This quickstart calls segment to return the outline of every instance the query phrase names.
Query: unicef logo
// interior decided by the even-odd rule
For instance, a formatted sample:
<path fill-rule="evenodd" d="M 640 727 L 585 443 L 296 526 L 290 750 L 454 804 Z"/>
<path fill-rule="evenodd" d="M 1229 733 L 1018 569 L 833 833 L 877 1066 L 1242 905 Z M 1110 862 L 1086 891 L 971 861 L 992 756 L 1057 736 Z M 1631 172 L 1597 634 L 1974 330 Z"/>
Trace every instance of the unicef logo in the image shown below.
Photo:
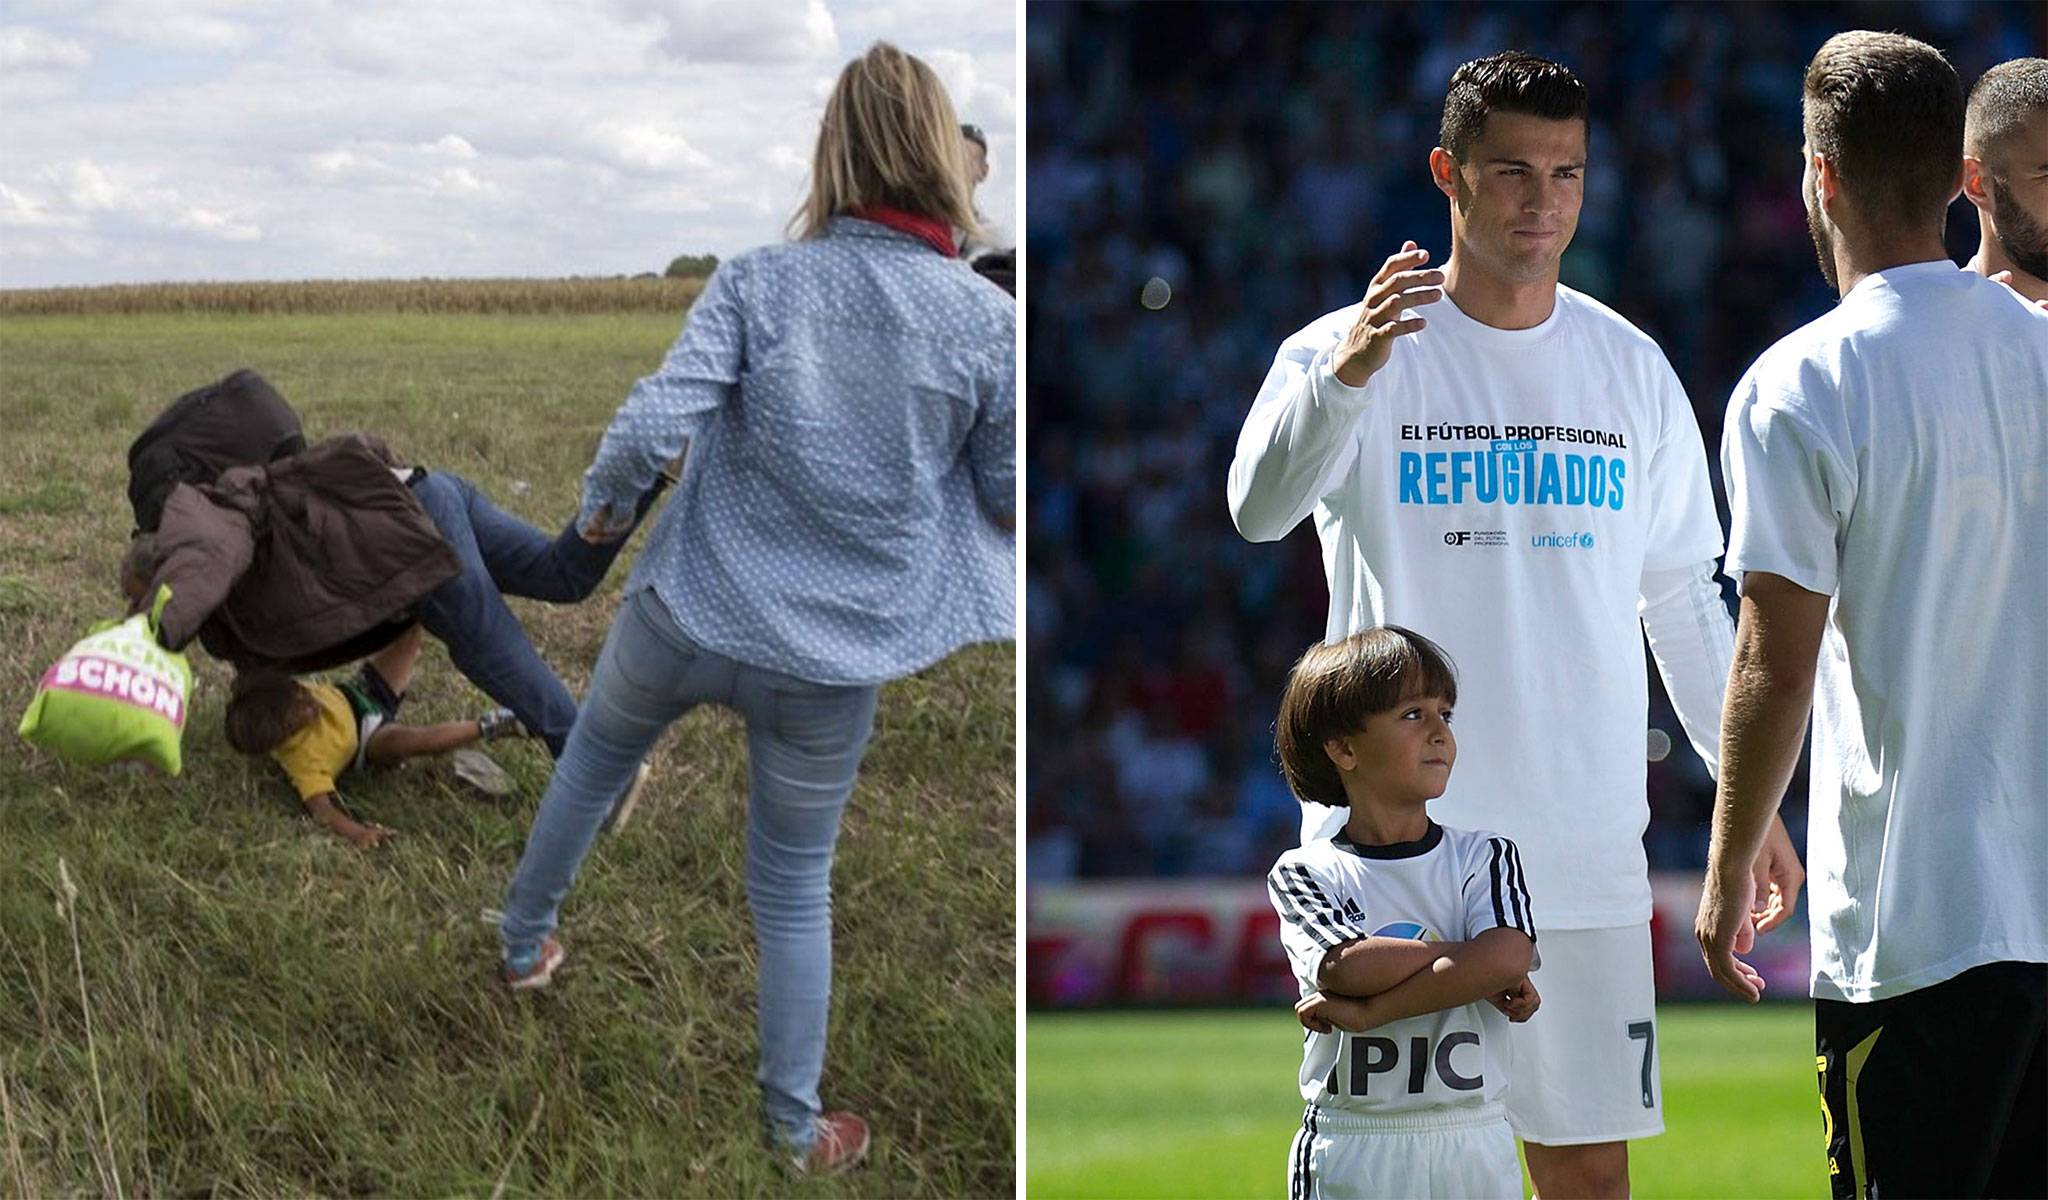
<path fill-rule="evenodd" d="M 1578 543 L 1580 547 L 1589 549 L 1593 547 L 1595 543 L 1594 533 L 1588 531 L 1583 531 L 1578 534 Z"/>
<path fill-rule="evenodd" d="M 1373 931 L 1370 936 L 1409 939 L 1433 942 L 1441 940 L 1435 933 L 1422 924 L 1411 921 L 1397 921 L 1385 925 Z"/>
<path fill-rule="evenodd" d="M 1532 535 L 1529 542 L 1532 547 L 1542 549 L 1592 549 L 1596 542 L 1594 533 L 1590 531 L 1579 531 L 1575 532 L 1556 532 Z"/>

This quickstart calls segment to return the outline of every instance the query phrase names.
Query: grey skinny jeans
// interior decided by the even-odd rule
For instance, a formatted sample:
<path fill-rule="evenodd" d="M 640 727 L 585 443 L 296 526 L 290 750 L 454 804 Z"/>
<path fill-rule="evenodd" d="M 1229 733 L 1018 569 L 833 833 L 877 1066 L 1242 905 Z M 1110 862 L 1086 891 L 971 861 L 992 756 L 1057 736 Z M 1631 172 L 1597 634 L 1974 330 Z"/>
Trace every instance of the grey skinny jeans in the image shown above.
<path fill-rule="evenodd" d="M 757 940 L 759 1070 L 764 1112 L 771 1134 L 790 1150 L 806 1150 L 814 1137 L 826 1038 L 831 972 L 830 871 L 840 820 L 871 732 L 880 686 L 844 687 L 818 684 L 731 660 L 695 645 L 681 632 L 652 588 L 627 598 L 607 638 L 593 681 L 543 799 L 506 900 L 501 932 L 507 966 L 521 971 L 537 959 L 542 938 L 556 927 L 559 908 L 615 799 L 667 726 L 701 702 L 735 708 L 745 720 L 750 757 L 745 882 Z"/>

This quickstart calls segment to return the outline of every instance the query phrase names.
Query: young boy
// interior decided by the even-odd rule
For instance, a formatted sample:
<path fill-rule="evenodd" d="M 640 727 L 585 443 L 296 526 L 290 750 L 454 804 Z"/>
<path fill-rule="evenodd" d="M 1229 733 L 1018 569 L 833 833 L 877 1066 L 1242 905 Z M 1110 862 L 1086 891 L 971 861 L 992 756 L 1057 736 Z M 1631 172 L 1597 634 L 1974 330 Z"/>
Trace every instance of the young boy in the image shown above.
<path fill-rule="evenodd" d="M 385 826 L 357 821 L 339 802 L 335 781 L 347 771 L 453 750 L 483 740 L 525 733 L 508 709 L 495 709 L 475 719 L 420 726 L 396 725 L 394 718 L 407 690 L 421 643 L 421 627 L 416 625 L 368 660 L 353 678 L 338 682 L 305 681 L 273 672 L 238 676 L 226 712 L 226 737 L 235 750 L 251 755 L 267 753 L 282 766 L 315 820 L 362 850 L 374 847 L 394 834 Z"/>
<path fill-rule="evenodd" d="M 1276 746 L 1287 781 L 1299 800 L 1350 808 L 1339 834 L 1283 853 L 1268 877 L 1269 895 L 1281 918 L 1283 943 L 1304 994 L 1295 1011 L 1308 1032 L 1298 1082 L 1307 1107 L 1289 1159 L 1288 1197 L 1521 1197 L 1521 1171 L 1500 1098 L 1506 1086 L 1506 1023 L 1528 1020 L 1540 1001 L 1527 973 L 1535 966 L 1535 932 L 1517 850 L 1505 837 L 1442 828 L 1427 817 L 1424 806 L 1444 792 L 1457 752 L 1450 725 L 1457 689 L 1453 666 L 1437 645 L 1407 629 L 1383 625 L 1305 652 L 1290 674 L 1276 722 Z"/>

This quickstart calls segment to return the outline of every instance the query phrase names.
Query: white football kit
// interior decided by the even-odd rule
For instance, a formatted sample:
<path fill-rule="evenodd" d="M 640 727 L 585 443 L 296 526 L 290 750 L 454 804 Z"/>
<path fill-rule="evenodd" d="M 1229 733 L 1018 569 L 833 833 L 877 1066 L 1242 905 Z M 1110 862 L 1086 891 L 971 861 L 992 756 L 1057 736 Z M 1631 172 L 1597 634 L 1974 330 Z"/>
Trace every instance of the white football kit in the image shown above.
<path fill-rule="evenodd" d="M 1546 938 L 1572 938 L 1577 930 L 1641 930 L 1583 980 L 1549 972 L 1540 1039 L 1517 1026 L 1518 1072 L 1556 1083 L 1525 1101 L 1520 1086 L 1506 1098 L 1516 1132 L 1547 1144 L 1617 1140 L 1661 1131 L 1661 1095 L 1642 1086 L 1655 1004 L 1646 926 L 1652 911 L 1645 859 L 1647 684 L 1644 630 L 1689 739 L 1711 769 L 1717 764 L 1720 704 L 1732 651 L 1732 625 L 1712 575 L 1721 540 L 1697 419 L 1657 345 L 1604 305 L 1562 286 L 1551 316 L 1530 330 L 1498 330 L 1462 314 L 1448 297 L 1416 310 L 1428 326 L 1395 342 L 1388 362 L 1360 389 L 1336 379 L 1331 355 L 1360 312 L 1357 304 L 1315 320 L 1284 343 L 1242 430 L 1228 485 L 1237 527 L 1252 540 L 1276 540 L 1311 515 L 1321 540 L 1332 602 L 1325 634 L 1331 641 L 1376 624 L 1404 624 L 1441 644 L 1460 671 L 1458 769 L 1431 813 L 1460 826 L 1500 829 L 1522 848 L 1532 890 L 1544 898 Z M 1305 804 L 1305 842 L 1340 826 L 1343 812 Z"/>
<path fill-rule="evenodd" d="M 1733 518 L 1728 573 L 1769 572 L 1834 600 L 1819 655 L 1814 710 L 1807 868 L 1814 998 L 1859 1003 L 1911 993 L 1992 961 L 2048 962 L 2048 740 L 2048 617 L 2048 318 L 2008 289 L 1941 260 L 1886 269 L 1860 280 L 1831 312 L 1783 339 L 1759 358 L 1733 392 L 1722 447 Z"/>
<path fill-rule="evenodd" d="M 1289 1197 L 1521 1196 L 1520 1170 L 1501 1097 L 1509 1076 L 1506 1017 L 1483 1001 L 1392 1022 L 1364 1033 L 1307 1033 L 1298 1083 L 1307 1107 L 1289 1156 Z M 1422 840 L 1389 846 L 1359 846 L 1340 833 L 1284 853 L 1268 875 L 1268 894 L 1281 919 L 1281 939 L 1304 996 L 1316 991 L 1317 972 L 1327 951 L 1358 938 L 1378 936 L 1437 941 L 1466 941 L 1490 928 L 1509 927 L 1537 936 L 1519 855 L 1513 842 L 1493 834 L 1449 829 L 1432 822 Z"/>

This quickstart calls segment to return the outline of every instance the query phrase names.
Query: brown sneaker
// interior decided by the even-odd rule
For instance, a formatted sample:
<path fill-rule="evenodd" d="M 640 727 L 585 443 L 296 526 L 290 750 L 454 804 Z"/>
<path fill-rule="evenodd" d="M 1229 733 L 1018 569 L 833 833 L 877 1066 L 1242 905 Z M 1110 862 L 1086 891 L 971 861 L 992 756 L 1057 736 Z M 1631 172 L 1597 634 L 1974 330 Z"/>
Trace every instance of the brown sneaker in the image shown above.
<path fill-rule="evenodd" d="M 868 1125 L 863 1119 L 849 1112 L 837 1111 L 826 1113 L 815 1119 L 816 1138 L 806 1153 L 792 1157 L 796 1170 L 803 1174 L 825 1175 L 842 1173 L 859 1164 L 868 1152 L 871 1138 Z"/>

